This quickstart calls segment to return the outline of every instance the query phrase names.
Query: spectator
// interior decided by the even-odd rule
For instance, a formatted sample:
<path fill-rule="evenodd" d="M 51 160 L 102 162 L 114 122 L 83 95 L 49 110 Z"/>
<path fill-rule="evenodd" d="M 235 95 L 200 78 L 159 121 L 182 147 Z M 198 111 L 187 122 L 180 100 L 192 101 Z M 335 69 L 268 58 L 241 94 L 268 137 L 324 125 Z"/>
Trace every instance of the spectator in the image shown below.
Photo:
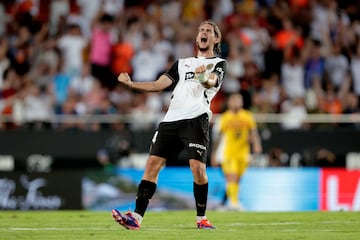
<path fill-rule="evenodd" d="M 304 65 L 301 58 L 299 50 L 295 47 L 292 54 L 287 54 L 285 50 L 284 62 L 282 62 L 281 73 L 281 85 L 287 97 L 291 99 L 299 97 L 304 99 L 305 95 L 304 74 Z"/>
<path fill-rule="evenodd" d="M 176 39 L 174 43 L 174 57 L 177 58 L 185 58 L 190 56 L 193 55 L 194 48 L 192 36 L 190 33 L 192 32 L 192 28 L 191 24 L 185 22 L 181 22 L 176 25 L 175 30 L 175 39 Z"/>
<path fill-rule="evenodd" d="M 271 42 L 271 39 L 269 34 L 266 28 L 260 26 L 259 23 L 255 17 L 251 17 L 248 21 L 246 21 L 247 25 L 241 30 L 241 34 L 245 36 L 249 39 L 250 43 L 250 53 L 253 59 L 260 71 L 263 71 L 265 68 L 264 57 L 264 53 L 266 49 L 267 49 Z"/>
<path fill-rule="evenodd" d="M 119 34 L 119 37 L 117 42 L 113 44 L 111 52 L 112 57 L 112 61 L 111 68 L 113 74 L 116 75 L 120 74 L 122 72 L 127 72 L 131 74 L 132 73 L 132 69 L 131 62 L 135 52 L 132 44 L 127 42 L 123 41 L 123 37 L 122 34 Z"/>
<path fill-rule="evenodd" d="M 50 35 L 53 36 L 61 34 L 61 31 L 59 31 L 61 28 L 61 24 L 63 23 L 60 18 L 64 18 L 63 19 L 70 14 L 70 1 L 68 0 L 54 0 L 49 3 L 50 20 L 49 18 L 50 26 Z"/>
<path fill-rule="evenodd" d="M 100 115 L 115 114 L 117 113 L 116 108 L 115 109 L 111 102 L 108 98 L 104 98 L 100 103 L 99 105 L 93 113 L 94 114 Z M 93 131 L 97 131 L 106 129 L 110 129 L 111 124 L 106 121 L 98 121 L 88 124 L 90 125 L 89 129 Z"/>
<path fill-rule="evenodd" d="M 126 19 L 125 28 L 123 39 L 124 43 L 125 42 L 131 43 L 134 50 L 136 52 L 142 47 L 143 39 L 143 33 L 142 24 L 140 18 L 136 15 L 135 14 L 130 16 Z"/>
<path fill-rule="evenodd" d="M 30 31 L 28 27 L 24 26 L 20 26 L 14 37 L 14 40 L 10 42 L 9 49 L 9 58 L 11 62 L 11 65 L 18 74 L 23 76 L 23 75 L 27 74 L 30 68 L 30 60 L 31 48 L 32 36 Z"/>
<path fill-rule="evenodd" d="M 220 0 L 218 1 L 212 1 L 213 6 L 214 5 L 212 9 L 212 13 L 210 18 L 216 20 L 214 21 L 220 22 L 228 16 L 230 16 L 234 11 L 234 4 L 232 0 Z"/>
<path fill-rule="evenodd" d="M 347 114 L 358 113 L 360 112 L 359 98 L 353 93 L 351 93 L 347 95 L 345 103 L 343 107 L 343 113 Z"/>
<path fill-rule="evenodd" d="M 54 128 L 58 130 L 87 130 L 85 124 L 81 122 L 74 120 L 69 119 L 73 116 L 80 115 L 81 113 L 81 109 L 79 112 L 79 102 L 77 97 L 75 96 L 69 96 L 69 97 L 65 99 L 65 100 L 56 113 L 57 114 L 61 117 L 64 117 L 64 120 L 54 125 Z"/>
<path fill-rule="evenodd" d="M 245 107 L 261 112 L 278 112 L 285 93 L 290 98 L 303 97 L 308 113 L 328 112 L 325 107 L 328 97 L 324 87 L 329 79 L 332 83 L 339 104 L 329 104 L 337 109 L 341 105 L 344 112 L 348 105 L 348 96 L 354 94 L 360 99 L 360 84 L 359 9 L 355 1 L 321 0 L 311 1 L 307 0 L 227 1 L 200 1 L 193 5 L 192 1 L 157 1 L 153 2 L 141 1 L 108 0 L 100 1 L 68 0 L 36 1 L 6 1 L 0 3 L 0 90 L 4 95 L 0 99 L 3 110 L 11 115 L 15 104 L 15 114 L 21 118 L 21 112 L 16 110 L 21 102 L 19 97 L 30 81 L 41 87 L 54 84 L 53 79 L 64 84 L 62 88 L 69 90 L 65 85 L 68 80 L 60 81 L 59 77 L 66 79 L 67 70 L 75 68 L 78 76 L 84 63 L 90 62 L 92 76 L 98 77 L 104 87 L 110 88 L 105 97 L 122 113 L 129 113 L 129 105 L 133 100 L 133 92 L 117 88 L 115 75 L 121 71 L 132 72 L 130 64 L 135 55 L 141 55 L 145 35 L 151 46 L 153 65 L 149 64 L 152 76 L 166 70 L 166 59 L 172 54 L 175 58 L 193 55 L 194 41 L 190 33 L 199 19 L 207 17 L 216 18 L 224 33 L 225 42 L 222 46 L 222 56 L 230 61 L 227 78 L 211 107 L 214 112 L 222 112 L 224 104 L 224 97 L 231 92 L 241 92 L 244 97 Z M 63 91 L 63 101 L 55 103 L 60 113 L 64 103 L 74 107 L 76 114 L 86 113 L 85 106 L 81 98 L 69 96 L 67 91 Z M 76 24 L 84 31 L 81 37 L 88 45 L 85 51 L 77 47 L 77 52 L 70 49 L 78 45 L 63 39 L 76 38 L 67 31 L 69 25 Z M 146 105 L 155 103 L 156 109 L 163 109 L 167 107 L 168 91 L 160 95 L 162 106 L 158 105 L 160 99 L 146 98 Z M 284 92 L 268 83 L 262 83 L 271 76 L 279 76 Z M 16 76 L 16 82 L 10 83 L 3 75 Z M 85 91 L 86 85 L 74 84 L 77 91 Z M 303 73 L 305 92 L 299 83 Z M 58 66 L 66 68 L 58 72 Z M 53 96 L 59 100 L 59 92 Z M 65 52 L 70 53 L 74 57 L 69 57 Z M 80 82 L 71 78 L 70 82 Z M 66 43 L 56 45 L 57 41 Z M 291 83 L 296 80 L 297 87 Z M 301 53 L 298 59 L 296 51 Z"/>
<path fill-rule="evenodd" d="M 323 77 L 325 69 L 325 59 L 322 54 L 321 51 L 321 42 L 317 41 L 318 40 L 313 40 L 309 47 L 310 49 L 307 51 L 311 54 L 308 56 L 306 56 L 305 63 L 305 87 L 306 89 L 314 87 L 314 81 L 321 81 Z"/>
<path fill-rule="evenodd" d="M 133 76 L 134 81 L 138 82 L 142 82 L 153 81 L 153 79 L 156 79 L 157 75 L 166 67 L 164 66 L 159 65 L 158 55 L 153 49 L 150 37 L 149 36 L 145 34 L 144 36 L 142 48 L 137 51 L 134 56 L 132 60 Z M 146 69 L 146 71 L 143 70 Z"/>
<path fill-rule="evenodd" d="M 345 79 L 347 74 L 349 74 L 349 63 L 347 59 L 341 52 L 341 47 L 340 45 L 336 43 L 332 45 L 332 53 L 328 56 L 326 57 L 325 64 L 325 69 L 332 83 L 337 90 L 341 88 L 343 83 L 345 83 L 344 79 Z"/>
<path fill-rule="evenodd" d="M 102 85 L 108 88 L 113 88 L 116 83 L 116 78 L 115 81 L 111 71 L 111 50 L 112 46 L 115 41 L 115 37 L 113 30 L 113 23 L 114 21 L 113 16 L 99 12 L 99 16 L 94 20 L 92 31 L 92 35 L 90 43 L 90 54 L 91 72 L 93 76 L 100 80 Z"/>
<path fill-rule="evenodd" d="M 108 89 L 102 86 L 99 80 L 95 80 L 94 82 L 93 80 L 92 88 L 87 91 L 82 98 L 83 103 L 85 104 L 86 110 L 85 114 L 94 114 L 102 112 L 103 107 L 103 103 L 107 100 L 107 95 Z"/>
<path fill-rule="evenodd" d="M 239 79 L 240 79 L 244 76 L 245 72 L 244 61 L 244 48 L 240 45 L 236 44 L 232 44 L 229 46 L 228 65 L 228 70 L 227 75 L 224 82 L 222 86 L 222 91 L 227 94 L 230 93 L 235 92 L 239 92 L 241 88 Z"/>
<path fill-rule="evenodd" d="M 45 77 L 41 75 L 53 75 L 56 73 L 61 60 L 60 57 L 60 52 L 56 45 L 57 43 L 55 38 L 53 37 L 48 37 L 42 42 L 33 57 L 33 63 L 29 74 L 34 81 L 39 82 L 38 78 L 42 78 Z"/>
<path fill-rule="evenodd" d="M 184 0 L 183 3 L 182 19 L 188 22 L 195 22 L 203 20 L 205 16 L 204 5 L 205 7 L 205 1 L 203 0 L 194 1 L 190 0 Z"/>
<path fill-rule="evenodd" d="M 70 83 L 71 81 L 71 77 L 67 74 L 61 71 L 60 72 L 61 65 L 58 65 L 58 70 L 53 77 L 51 82 L 48 85 L 49 90 L 54 99 L 54 107 L 55 113 L 59 112 L 62 107 L 63 102 L 64 103 L 68 96 Z"/>
<path fill-rule="evenodd" d="M 279 76 L 276 74 L 272 74 L 269 79 L 264 79 L 262 87 L 260 91 L 259 90 L 260 99 L 262 107 L 261 109 L 267 109 L 268 112 L 274 113 L 278 113 L 279 111 L 279 106 L 281 103 L 283 99 L 283 92 L 280 85 L 279 80 Z"/>
<path fill-rule="evenodd" d="M 350 69 L 352 77 L 352 81 L 353 89 L 354 93 L 360 98 L 360 40 L 360 36 L 353 48 L 354 50 L 352 53 L 350 60 Z"/>
<path fill-rule="evenodd" d="M 15 69 L 11 68 L 8 68 L 4 73 L 4 79 L 3 84 L 1 89 L 0 87 L 0 115 L 4 115 L 6 120 L 6 118 L 10 118 L 12 117 L 14 113 L 13 108 L 14 103 L 17 99 L 21 92 L 23 88 L 21 80 L 21 77 L 16 73 Z M 13 122 L 9 120 L 9 121 L 2 122 L 2 125 L 7 128 L 11 128 L 16 127 L 14 123 Z"/>
<path fill-rule="evenodd" d="M 281 105 L 281 111 L 282 115 L 281 124 L 282 128 L 286 130 L 292 130 L 301 129 L 305 127 L 305 120 L 307 116 L 307 113 L 306 108 L 304 104 L 304 99 L 300 97 L 294 97 L 294 98 L 283 101 Z"/>
<path fill-rule="evenodd" d="M 260 90 L 263 86 L 263 80 L 258 67 L 257 66 L 254 61 L 248 61 L 244 63 L 244 75 L 239 79 L 240 81 L 240 91 L 243 97 L 243 107 L 248 110 L 251 104 L 251 95 L 255 92 Z"/>
<path fill-rule="evenodd" d="M 10 61 L 7 56 L 8 48 L 8 42 L 6 38 L 1 38 L 0 36 L 0 88 L 1 90 L 3 86 L 3 82 L 5 78 L 4 75 L 5 71 L 10 67 Z"/>
<path fill-rule="evenodd" d="M 276 46 L 281 49 L 284 49 L 290 46 L 293 46 L 299 49 L 303 48 L 304 41 L 298 28 L 293 27 L 293 22 L 289 19 L 284 19 L 282 23 L 282 29 L 275 33 L 274 37 L 276 42 Z"/>
<path fill-rule="evenodd" d="M 343 108 L 343 113 L 346 114 L 359 114 L 360 112 L 360 110 L 359 99 L 357 95 L 353 93 L 348 93 L 350 94 L 347 94 Z M 357 129 L 357 130 L 360 129 L 360 124 L 355 120 L 354 119 L 353 123 L 345 123 L 340 126 L 351 127 Z"/>
<path fill-rule="evenodd" d="M 23 102 L 24 118 L 27 129 L 35 129 L 39 130 L 46 129 L 51 129 L 51 118 L 53 114 L 53 100 L 50 94 L 47 93 L 47 90 L 33 83 L 31 83 L 25 90 Z"/>
<path fill-rule="evenodd" d="M 342 104 L 340 100 L 337 95 L 336 90 L 332 83 L 329 81 L 328 80 L 325 84 L 325 89 L 324 96 L 320 99 L 319 106 L 321 112 L 331 114 L 341 114 L 343 110 L 342 108 Z"/>
<path fill-rule="evenodd" d="M 129 114 L 131 110 L 132 100 L 133 102 L 133 96 L 132 92 L 128 91 L 124 86 L 119 84 L 113 89 L 111 91 L 109 95 L 109 98 L 110 100 L 117 110 L 118 113 L 123 114 Z"/>
<path fill-rule="evenodd" d="M 69 93 L 76 96 L 83 97 L 89 93 L 93 88 L 94 83 L 95 79 L 91 74 L 91 68 L 89 64 L 84 64 L 82 67 L 80 75 L 72 77 L 71 80 L 69 88 Z"/>
<path fill-rule="evenodd" d="M 1 2 L 0 5 L 0 37 L 3 37 L 4 33 L 5 35 L 6 30 L 6 26 L 7 16 L 5 11 L 5 7 L 3 2 Z"/>
<path fill-rule="evenodd" d="M 61 51 L 63 59 L 62 58 L 63 63 L 62 65 L 63 69 L 62 71 L 66 74 L 72 77 L 80 75 L 81 70 L 84 63 L 84 50 L 87 44 L 87 40 L 82 36 L 81 30 L 79 25 L 75 24 L 69 24 L 67 33 L 59 38 L 57 45 Z"/>
<path fill-rule="evenodd" d="M 135 93 L 133 100 L 132 110 L 130 114 L 130 124 L 129 126 L 131 130 L 145 130 L 152 129 L 155 125 L 159 116 L 154 112 L 152 112 L 152 111 L 147 103 L 147 101 L 148 95 L 143 93 Z"/>
<path fill-rule="evenodd" d="M 327 1 L 314 1 L 313 14 L 312 13 L 313 18 L 310 24 L 311 28 L 311 36 L 312 38 L 323 42 L 330 38 L 331 42 L 333 43 L 341 41 L 342 33 L 343 28 L 349 25 L 350 20 L 347 14 L 343 11 L 339 11 L 336 0 L 331 0 Z"/>

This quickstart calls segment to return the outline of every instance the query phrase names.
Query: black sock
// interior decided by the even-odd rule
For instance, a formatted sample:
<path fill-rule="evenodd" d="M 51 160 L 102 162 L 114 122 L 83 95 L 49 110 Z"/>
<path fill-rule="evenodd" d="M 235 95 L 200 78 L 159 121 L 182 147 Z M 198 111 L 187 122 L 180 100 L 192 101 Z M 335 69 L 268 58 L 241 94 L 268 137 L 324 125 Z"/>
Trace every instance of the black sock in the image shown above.
<path fill-rule="evenodd" d="M 196 206 L 197 214 L 197 216 L 205 216 L 207 202 L 208 188 L 208 183 L 201 185 L 199 185 L 194 182 L 193 187 L 194 194 Z"/>
<path fill-rule="evenodd" d="M 143 179 L 139 185 L 136 199 L 136 203 L 135 212 L 141 215 L 143 217 L 148 206 L 150 200 L 154 194 L 156 190 L 156 183 L 150 181 L 144 180 Z"/>

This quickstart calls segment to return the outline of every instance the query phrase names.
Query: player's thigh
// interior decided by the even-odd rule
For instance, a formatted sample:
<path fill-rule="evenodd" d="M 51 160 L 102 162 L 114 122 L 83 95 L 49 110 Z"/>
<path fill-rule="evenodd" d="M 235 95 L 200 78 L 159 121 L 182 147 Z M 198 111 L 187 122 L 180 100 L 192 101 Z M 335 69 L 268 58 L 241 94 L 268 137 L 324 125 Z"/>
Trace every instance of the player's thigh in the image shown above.
<path fill-rule="evenodd" d="M 184 146 L 179 137 L 177 134 L 177 130 L 176 130 L 175 126 L 171 126 L 171 124 L 160 124 L 153 136 L 150 148 L 150 155 L 158 156 L 167 159 L 175 158 L 180 152 L 184 147 Z"/>
<path fill-rule="evenodd" d="M 223 171 L 225 175 L 234 174 L 238 173 L 237 172 L 238 166 L 238 162 L 233 158 L 224 158 L 224 159 L 221 166 Z"/>
<path fill-rule="evenodd" d="M 222 168 L 224 173 L 233 175 L 242 176 L 245 172 L 248 167 L 248 164 L 249 162 L 247 157 L 236 157 L 232 158 L 225 158 L 222 164 Z"/>
<path fill-rule="evenodd" d="M 239 176 L 242 176 L 244 174 L 247 169 L 249 165 L 249 160 L 250 162 L 249 156 L 242 156 L 244 157 L 240 158 L 238 166 L 238 169 L 237 174 L 238 172 Z"/>
<path fill-rule="evenodd" d="M 206 164 L 208 151 L 209 141 L 209 130 L 208 115 L 204 114 L 196 118 L 185 121 L 181 129 L 180 134 L 181 139 L 185 146 L 188 155 L 188 159 L 195 159 L 200 161 Z"/>

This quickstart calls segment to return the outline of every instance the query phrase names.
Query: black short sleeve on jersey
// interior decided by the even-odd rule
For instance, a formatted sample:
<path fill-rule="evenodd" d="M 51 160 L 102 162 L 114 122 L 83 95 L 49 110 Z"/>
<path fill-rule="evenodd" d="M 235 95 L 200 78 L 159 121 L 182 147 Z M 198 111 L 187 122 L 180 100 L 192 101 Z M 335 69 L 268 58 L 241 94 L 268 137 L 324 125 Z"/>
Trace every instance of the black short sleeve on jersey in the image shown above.
<path fill-rule="evenodd" d="M 171 85 L 175 85 L 179 80 L 178 63 L 178 59 L 165 74 L 173 81 L 173 84 Z"/>
<path fill-rule="evenodd" d="M 218 78 L 218 80 L 215 86 L 215 87 L 219 86 L 222 82 L 226 73 L 226 69 L 227 65 L 226 66 L 226 61 L 220 61 L 222 62 L 218 62 L 215 67 L 213 73 L 217 74 Z"/>

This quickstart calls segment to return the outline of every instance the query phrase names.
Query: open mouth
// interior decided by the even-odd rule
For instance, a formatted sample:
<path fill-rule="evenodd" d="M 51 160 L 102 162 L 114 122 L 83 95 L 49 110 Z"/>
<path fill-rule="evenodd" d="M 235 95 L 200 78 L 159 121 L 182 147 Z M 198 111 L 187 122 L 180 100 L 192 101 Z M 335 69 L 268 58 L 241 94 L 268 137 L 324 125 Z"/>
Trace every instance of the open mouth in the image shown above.
<path fill-rule="evenodd" d="M 205 37 L 201 37 L 200 40 L 202 43 L 206 43 L 207 42 L 207 38 Z"/>

